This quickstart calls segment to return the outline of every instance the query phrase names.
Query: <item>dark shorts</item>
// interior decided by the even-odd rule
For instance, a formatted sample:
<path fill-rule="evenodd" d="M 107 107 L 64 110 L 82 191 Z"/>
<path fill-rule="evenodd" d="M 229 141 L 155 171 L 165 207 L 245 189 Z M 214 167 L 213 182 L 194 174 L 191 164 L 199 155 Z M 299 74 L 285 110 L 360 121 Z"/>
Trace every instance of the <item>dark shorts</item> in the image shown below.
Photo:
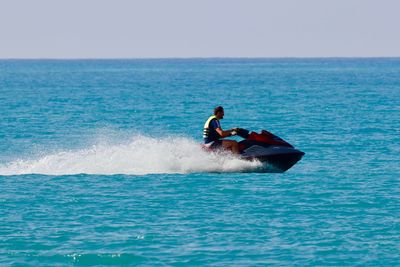
<path fill-rule="evenodd" d="M 205 146 L 211 149 L 217 149 L 222 147 L 222 140 L 215 140 L 217 141 L 213 141 L 209 143 L 205 144 Z"/>

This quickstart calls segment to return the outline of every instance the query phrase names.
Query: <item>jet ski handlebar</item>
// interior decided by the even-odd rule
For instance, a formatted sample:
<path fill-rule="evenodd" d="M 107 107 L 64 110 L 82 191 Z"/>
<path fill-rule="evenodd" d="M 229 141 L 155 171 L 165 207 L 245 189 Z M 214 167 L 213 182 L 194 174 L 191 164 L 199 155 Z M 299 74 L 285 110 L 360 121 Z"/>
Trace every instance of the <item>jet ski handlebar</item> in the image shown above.
<path fill-rule="evenodd" d="M 241 128 L 236 128 L 237 135 L 245 139 L 247 139 L 249 136 L 249 130 Z"/>

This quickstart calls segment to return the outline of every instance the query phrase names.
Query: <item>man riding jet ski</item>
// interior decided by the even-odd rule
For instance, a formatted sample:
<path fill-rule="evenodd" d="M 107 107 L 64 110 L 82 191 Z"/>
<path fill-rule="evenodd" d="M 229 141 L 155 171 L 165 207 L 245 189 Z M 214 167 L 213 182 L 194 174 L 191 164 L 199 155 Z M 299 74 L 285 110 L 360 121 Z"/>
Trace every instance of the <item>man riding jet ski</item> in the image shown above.
<path fill-rule="evenodd" d="M 225 149 L 230 150 L 236 154 L 240 154 L 241 159 L 250 160 L 257 160 L 262 162 L 271 167 L 274 172 L 283 172 L 289 169 L 300 160 L 305 153 L 294 148 L 293 146 L 277 136 L 263 129 L 260 133 L 250 132 L 247 130 L 239 128 L 234 128 L 226 131 L 222 130 L 219 120 L 223 118 L 224 114 L 224 110 L 220 105 L 214 109 L 214 116 L 212 116 L 205 122 L 203 136 L 206 148 L 212 151 L 220 149 Z M 235 135 L 237 135 L 245 139 L 239 142 L 232 140 L 219 140 L 222 138 Z"/>
<path fill-rule="evenodd" d="M 221 127 L 220 121 L 224 116 L 224 110 L 222 106 L 217 106 L 214 110 L 214 115 L 209 117 L 207 121 L 205 122 L 204 126 L 203 135 L 205 147 L 212 149 L 222 148 L 230 150 L 235 154 L 239 154 L 239 149 L 238 142 L 234 140 L 219 140 L 222 138 L 232 136 L 237 134 L 236 128 L 224 131 Z"/>

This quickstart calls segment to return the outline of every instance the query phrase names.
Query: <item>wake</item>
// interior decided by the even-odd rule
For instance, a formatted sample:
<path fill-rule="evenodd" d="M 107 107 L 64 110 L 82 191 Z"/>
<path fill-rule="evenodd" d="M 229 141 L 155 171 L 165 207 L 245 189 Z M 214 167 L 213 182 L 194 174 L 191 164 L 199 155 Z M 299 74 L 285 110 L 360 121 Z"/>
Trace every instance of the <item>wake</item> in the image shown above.
<path fill-rule="evenodd" d="M 160 139 L 142 136 L 134 136 L 130 139 L 122 143 L 113 144 L 101 142 L 85 148 L 74 150 L 64 150 L 46 155 L 26 160 L 17 159 L 0 166 L 0 175 L 44 174 L 49 175 L 62 175 L 85 174 L 111 175 L 116 174 L 136 175 L 170 173 L 224 172 L 251 172 L 259 170 L 262 165 L 260 162 L 253 162 L 242 160 L 229 153 L 210 153 L 203 150 L 199 143 L 187 138 L 162 138 Z"/>

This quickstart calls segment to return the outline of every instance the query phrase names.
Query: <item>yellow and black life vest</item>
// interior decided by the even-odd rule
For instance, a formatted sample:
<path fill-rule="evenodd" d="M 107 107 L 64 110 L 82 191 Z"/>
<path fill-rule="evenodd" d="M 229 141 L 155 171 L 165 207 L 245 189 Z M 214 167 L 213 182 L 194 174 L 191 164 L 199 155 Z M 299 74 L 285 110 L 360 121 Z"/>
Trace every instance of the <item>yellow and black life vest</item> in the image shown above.
<path fill-rule="evenodd" d="M 216 140 L 220 138 L 219 134 L 215 131 L 210 132 L 209 126 L 212 120 L 215 119 L 218 121 L 219 121 L 215 115 L 211 116 L 210 116 L 206 122 L 205 121 L 203 132 L 203 138 L 206 139 L 211 138 Z"/>

